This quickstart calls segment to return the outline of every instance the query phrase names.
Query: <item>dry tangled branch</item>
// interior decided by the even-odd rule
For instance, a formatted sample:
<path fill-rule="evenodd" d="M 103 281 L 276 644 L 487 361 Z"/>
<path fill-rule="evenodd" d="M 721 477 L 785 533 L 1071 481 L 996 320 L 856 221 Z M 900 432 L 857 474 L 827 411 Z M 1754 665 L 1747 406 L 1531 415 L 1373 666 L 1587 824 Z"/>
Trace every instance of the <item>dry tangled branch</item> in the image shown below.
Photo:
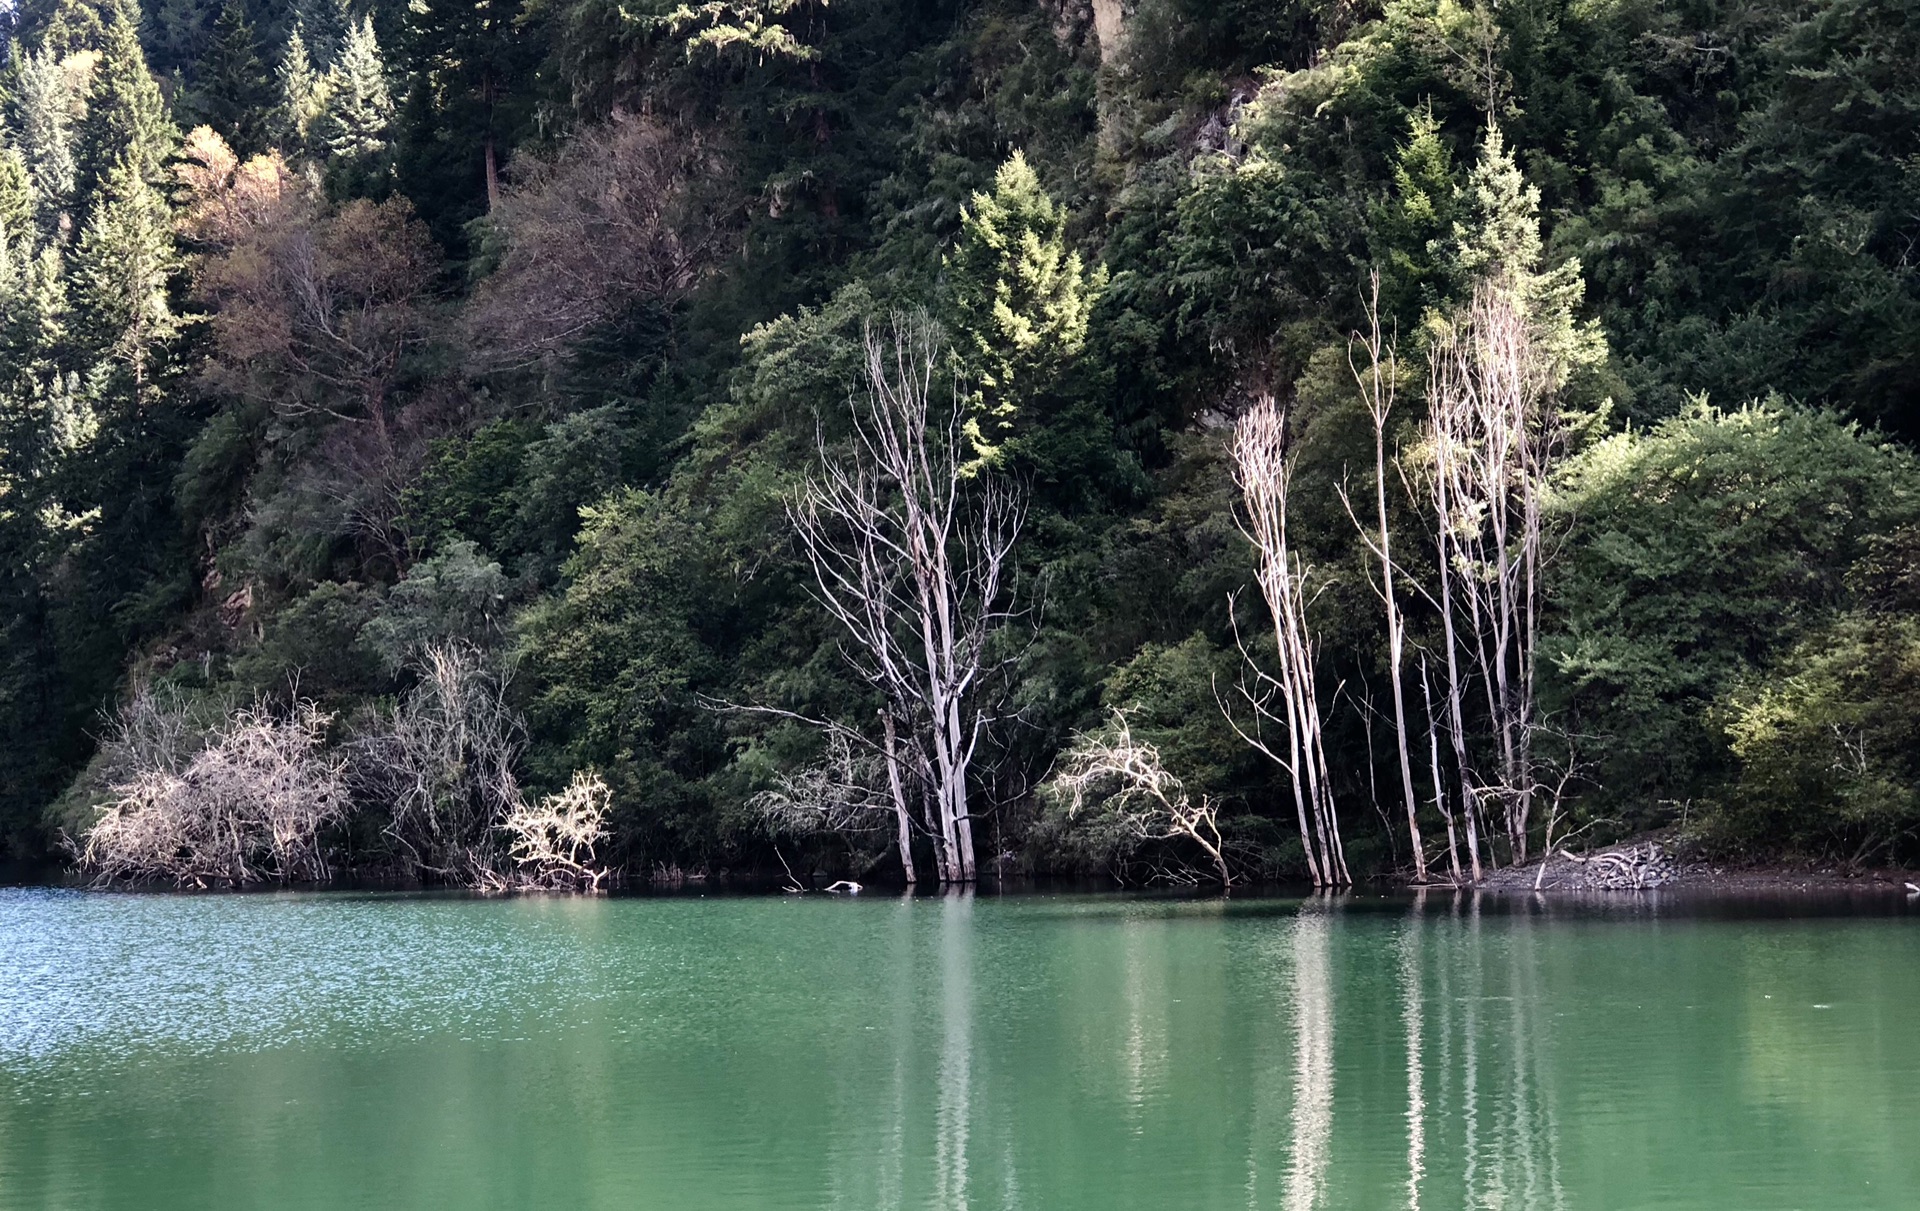
<path fill-rule="evenodd" d="M 471 886 L 486 885 L 501 867 L 502 847 L 496 827 L 524 803 L 514 768 L 524 744 L 524 728 L 506 698 L 506 679 L 488 668 L 480 653 L 463 644 L 431 645 L 418 663 L 419 684 L 397 704 L 390 721 L 356 740 L 354 770 L 362 796 L 387 805 L 391 814 L 385 833 L 418 874 Z"/>
<path fill-rule="evenodd" d="M 306 700 L 282 715 L 261 704 L 238 711 L 216 728 L 204 747 L 177 769 L 161 759 L 161 749 L 135 743 L 137 773 L 112 788 L 115 797 L 81 839 L 78 864 L 101 882 L 164 880 L 201 886 L 322 881 L 331 875 L 320 840 L 323 830 L 345 818 L 348 807 L 343 762 L 319 754 L 331 717 Z"/>
<path fill-rule="evenodd" d="M 1115 709 L 1107 725 L 1097 732 L 1078 734 L 1049 783 L 1051 792 L 1066 803 L 1070 816 L 1096 810 L 1121 837 L 1137 840 L 1190 840 L 1199 846 L 1211 861 L 1223 886 L 1231 886 L 1231 876 L 1223 852 L 1216 805 L 1204 795 L 1195 801 L 1178 778 L 1164 768 L 1157 746 L 1134 736 L 1127 713 Z"/>
<path fill-rule="evenodd" d="M 507 852 L 517 868 L 501 881 L 505 886 L 532 889 L 598 891 L 611 872 L 597 860 L 597 844 L 609 835 L 606 825 L 612 793 L 598 774 L 576 771 L 568 787 L 533 804 L 522 803 L 510 812 L 501 826 L 510 839 Z"/>
<path fill-rule="evenodd" d="M 779 776 L 774 787 L 755 796 L 750 805 L 776 835 L 807 836 L 824 834 L 850 836 L 888 831 L 894 824 L 894 803 L 888 790 L 884 758 L 877 752 L 856 744 L 843 730 L 828 731 L 826 750 L 820 762 L 799 771 Z"/>
<path fill-rule="evenodd" d="M 514 771 L 525 742 L 525 725 L 507 698 L 508 679 L 469 644 L 429 644 L 414 668 L 420 680 L 387 720 L 355 741 L 354 774 L 362 797 L 386 806 L 390 816 L 384 833 L 418 876 L 489 891 L 528 889 L 598 891 L 612 874 L 598 859 L 597 846 L 606 836 L 611 793 L 599 776 L 581 771 L 563 791 L 530 805 Z"/>

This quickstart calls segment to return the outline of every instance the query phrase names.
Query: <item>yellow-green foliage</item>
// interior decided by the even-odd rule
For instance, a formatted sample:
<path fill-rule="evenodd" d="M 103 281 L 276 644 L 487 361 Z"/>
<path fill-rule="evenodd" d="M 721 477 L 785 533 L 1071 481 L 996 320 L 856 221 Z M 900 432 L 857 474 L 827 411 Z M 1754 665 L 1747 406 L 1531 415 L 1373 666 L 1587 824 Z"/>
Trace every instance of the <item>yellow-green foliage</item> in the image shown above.
<path fill-rule="evenodd" d="M 992 192 L 976 192 L 962 218 L 962 235 L 948 263 L 957 319 L 956 340 L 976 382 L 964 428 L 980 464 L 994 461 L 1006 439 L 1014 433 L 1022 402 L 1044 387 L 1059 366 L 1083 351 L 1092 308 L 1107 279 L 1103 269 L 1088 275 L 1079 254 L 1068 249 L 1065 236 L 1066 211 L 1048 197 L 1025 156 L 1017 150 L 998 170 Z"/>
<path fill-rule="evenodd" d="M 1711 838 L 1731 847 L 1766 850 L 1789 846 L 1811 853 L 1860 860 L 1896 846 L 1920 827 L 1920 618 L 1853 613 L 1798 644 L 1775 673 L 1731 695 L 1725 732 L 1741 764 L 1740 775 L 1707 820 Z"/>

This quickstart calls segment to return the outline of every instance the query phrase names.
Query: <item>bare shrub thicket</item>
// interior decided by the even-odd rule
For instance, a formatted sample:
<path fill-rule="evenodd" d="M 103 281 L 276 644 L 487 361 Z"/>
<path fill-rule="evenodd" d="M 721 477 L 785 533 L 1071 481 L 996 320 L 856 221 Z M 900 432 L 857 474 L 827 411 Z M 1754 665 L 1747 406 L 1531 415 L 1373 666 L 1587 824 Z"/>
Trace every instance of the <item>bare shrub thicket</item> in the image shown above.
<path fill-rule="evenodd" d="M 605 836 L 610 793 L 597 776 L 577 773 L 569 787 L 536 803 L 528 803 L 514 771 L 525 744 L 525 725 L 508 700 L 508 678 L 471 644 L 441 643 L 428 645 L 413 666 L 418 681 L 388 716 L 355 740 L 353 766 L 357 793 L 387 809 L 386 836 L 415 876 L 487 890 L 536 889 L 598 890 L 609 876 L 596 851 Z"/>
<path fill-rule="evenodd" d="M 819 761 L 798 771 L 780 775 L 772 788 L 755 796 L 749 805 L 774 836 L 810 837 L 823 836 L 841 838 L 858 854 L 884 853 L 888 843 L 911 846 L 908 818 L 897 812 L 883 753 L 841 728 L 829 729 L 825 750 Z"/>
<path fill-rule="evenodd" d="M 1180 779 L 1165 769 L 1157 746 L 1134 735 L 1126 712 L 1115 710 L 1105 728 L 1076 736 L 1047 785 L 1047 792 L 1065 803 L 1070 816 L 1090 818 L 1111 851 L 1129 850 L 1142 842 L 1186 840 L 1203 850 L 1222 886 L 1231 886 L 1231 877 L 1218 824 L 1217 806 L 1206 796 L 1192 797 Z M 1163 871 L 1177 881 L 1196 881 L 1181 867 Z"/>
<path fill-rule="evenodd" d="M 488 219 L 507 247 L 498 270 L 481 284 L 468 318 L 472 348 L 497 366 L 529 365 L 557 353 L 637 300 L 678 301 L 721 254 L 735 224 L 698 205 L 703 185 L 724 170 L 719 156 L 695 135 L 640 116 L 617 115 L 607 125 L 580 131 L 556 158 L 521 157 L 514 162 L 508 187 Z"/>
<path fill-rule="evenodd" d="M 201 702 L 170 689 L 138 685 L 112 716 L 111 725 L 101 740 L 99 757 L 103 767 L 100 785 L 109 786 L 150 770 L 179 771 L 207 742 L 210 735 L 227 714 L 226 704 Z"/>
<path fill-rule="evenodd" d="M 462 643 L 428 646 L 414 667 L 419 680 L 381 724 L 366 730 L 355 742 L 354 768 L 357 793 L 389 810 L 385 834 L 415 875 L 471 886 L 483 885 L 502 867 L 505 845 L 497 827 L 524 801 L 514 769 L 525 743 L 524 727 L 508 701 L 506 678 L 490 667 L 481 652 Z"/>
<path fill-rule="evenodd" d="M 187 745 L 185 716 L 148 696 L 138 698 L 124 711 L 118 740 L 136 772 L 112 787 L 113 796 L 77 845 L 79 866 L 102 882 L 167 880 L 202 886 L 325 881 L 331 875 L 323 844 L 323 832 L 346 819 L 349 805 L 343 761 L 321 753 L 331 716 L 304 699 L 282 713 L 260 703 L 238 711 L 214 728 L 189 758 L 179 755 Z"/>

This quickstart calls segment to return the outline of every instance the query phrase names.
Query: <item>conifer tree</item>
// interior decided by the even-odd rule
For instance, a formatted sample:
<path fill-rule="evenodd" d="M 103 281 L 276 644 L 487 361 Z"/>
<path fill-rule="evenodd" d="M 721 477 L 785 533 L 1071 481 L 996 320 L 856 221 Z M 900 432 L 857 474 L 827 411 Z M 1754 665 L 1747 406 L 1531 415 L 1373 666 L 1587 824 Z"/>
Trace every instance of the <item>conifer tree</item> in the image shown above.
<path fill-rule="evenodd" d="M 97 49 L 101 46 L 105 31 L 100 4 L 95 0 L 56 0 L 44 13 L 25 13 L 21 32 L 26 40 L 56 62 L 81 51 Z"/>
<path fill-rule="evenodd" d="M 146 44 L 150 50 L 149 68 L 164 77 L 183 77 L 191 82 L 197 80 L 199 62 L 208 45 L 216 7 L 214 0 L 162 0 L 150 26 L 150 36 Z"/>
<path fill-rule="evenodd" d="M 31 255 L 20 253 L 14 260 L 0 307 L 0 378 L 10 382 L 22 377 L 45 378 L 58 369 L 56 358 L 66 336 L 69 311 L 59 248 L 47 244 Z"/>
<path fill-rule="evenodd" d="M 211 42 L 197 69 L 197 110 L 243 160 L 264 150 L 274 101 L 273 82 L 260 57 L 255 31 L 248 18 L 244 0 L 226 0 L 214 26 Z"/>
<path fill-rule="evenodd" d="M 315 121 L 325 104 L 327 96 L 327 81 L 314 69 L 302 31 L 297 27 L 290 36 L 279 69 L 280 101 L 275 120 L 275 136 L 290 155 L 304 152 L 308 147 Z"/>
<path fill-rule="evenodd" d="M 329 69 L 337 63 L 356 26 L 349 0 L 296 0 L 294 7 L 295 28 L 302 36 L 310 55 L 321 70 Z"/>
<path fill-rule="evenodd" d="M 516 19 L 520 7 L 510 0 L 418 0 L 410 6 L 403 60 L 410 82 L 398 125 L 402 179 L 410 196 L 429 213 L 457 212 L 463 220 L 476 216 L 472 171 L 478 159 L 488 211 L 499 202 L 502 154 L 531 112 L 531 90 L 526 87 L 539 61 Z"/>
<path fill-rule="evenodd" d="M 329 174 L 347 192 L 360 192 L 380 174 L 394 109 L 387 83 L 385 69 L 370 15 L 352 28 L 333 67 L 329 70 L 325 104 L 311 128 L 315 150 L 327 162 Z"/>
<path fill-rule="evenodd" d="M 1458 296 L 1464 298 L 1478 281 L 1507 292 L 1530 327 L 1531 346 L 1542 362 L 1535 368 L 1552 390 L 1565 383 L 1571 375 L 1606 358 L 1606 341 L 1596 322 L 1580 323 L 1575 315 L 1586 290 L 1581 263 L 1576 257 L 1543 270 L 1543 247 L 1539 219 L 1540 192 L 1526 181 L 1496 125 L 1488 126 L 1478 159 L 1459 195 L 1452 239 L 1453 269 Z"/>
<path fill-rule="evenodd" d="M 10 253 L 16 249 L 29 250 L 34 242 L 34 205 L 30 175 L 23 156 L 17 147 L 0 146 L 0 254 Z"/>
<path fill-rule="evenodd" d="M 138 10 L 130 0 L 114 0 L 108 14 L 99 63 L 95 69 L 81 138 L 83 174 L 82 186 L 90 191 L 101 188 L 112 169 L 124 160 L 148 184 L 159 188 L 166 184 L 164 164 L 179 140 L 158 85 L 148 68 L 138 35 Z"/>
<path fill-rule="evenodd" d="M 1375 261 L 1383 266 L 1382 304 L 1388 313 L 1411 317 L 1440 302 L 1439 293 L 1450 284 L 1442 280 L 1455 221 L 1456 184 L 1451 154 L 1429 105 L 1411 112 L 1408 140 L 1398 148 L 1392 169 L 1393 193 L 1374 212 Z"/>
<path fill-rule="evenodd" d="M 78 376 L 62 372 L 57 357 L 66 335 L 66 303 L 58 248 L 48 244 L 35 256 L 17 244 L 0 255 L 0 556 L 10 570 L 32 566 L 48 536 L 45 524 L 50 515 L 46 481 L 53 460 L 88 439 L 96 427 Z"/>
<path fill-rule="evenodd" d="M 172 217 L 160 193 L 140 175 L 131 159 L 118 162 L 105 177 L 73 256 L 71 283 L 81 336 L 87 346 L 128 371 L 136 387 L 146 384 L 152 350 L 173 336 L 180 326 L 168 302 L 169 279 L 178 262 L 172 239 Z"/>
<path fill-rule="evenodd" d="M 1051 201 L 1022 153 L 1017 151 L 997 172 L 993 192 L 976 192 L 962 216 L 962 235 L 948 265 L 956 316 L 956 342 L 976 382 L 965 430 L 980 463 L 993 462 L 1013 430 L 1023 403 L 1044 387 L 1060 365 L 1083 349 L 1091 308 L 1106 279 L 1103 271 L 1088 276 L 1078 253 L 1066 249 L 1066 209 Z"/>
<path fill-rule="evenodd" d="M 29 173 L 35 220 L 43 236 L 57 236 L 73 197 L 77 176 L 70 124 L 70 109 L 66 78 L 48 50 L 24 53 L 17 62 L 12 100 L 14 138 Z"/>

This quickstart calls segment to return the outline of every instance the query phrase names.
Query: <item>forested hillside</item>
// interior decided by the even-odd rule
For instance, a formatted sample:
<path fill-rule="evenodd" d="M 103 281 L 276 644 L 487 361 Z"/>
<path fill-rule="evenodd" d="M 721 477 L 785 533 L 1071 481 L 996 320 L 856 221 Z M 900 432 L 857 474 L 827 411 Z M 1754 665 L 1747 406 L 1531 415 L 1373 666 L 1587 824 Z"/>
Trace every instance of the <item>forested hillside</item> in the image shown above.
<path fill-rule="evenodd" d="M 118 876 L 238 882 L 367 874 L 490 885 L 749 871 L 960 879 L 997 870 L 1194 879 L 1470 878 L 1575 835 L 1585 844 L 1672 825 L 1713 853 L 1884 861 L 1913 855 L 1920 812 L 1920 6 L 1905 0 L 1745 3 L 1633 0 L 627 0 L 20 0 L 0 82 L 0 846 Z"/>

